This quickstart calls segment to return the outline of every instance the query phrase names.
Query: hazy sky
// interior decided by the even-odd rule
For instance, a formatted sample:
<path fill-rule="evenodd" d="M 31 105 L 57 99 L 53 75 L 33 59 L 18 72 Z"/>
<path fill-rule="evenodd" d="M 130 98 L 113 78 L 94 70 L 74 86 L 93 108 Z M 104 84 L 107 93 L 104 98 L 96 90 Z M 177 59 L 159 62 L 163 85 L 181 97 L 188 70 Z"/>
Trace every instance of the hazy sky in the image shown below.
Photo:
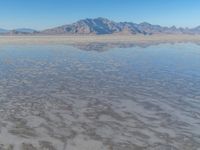
<path fill-rule="evenodd" d="M 0 0 L 0 28 L 13 28 L 26 27 L 38 29 L 42 29 L 56 26 L 74 22 L 80 19 L 86 18 L 105 17 L 109 19 L 116 21 L 131 21 L 137 23 L 143 22 L 145 21 L 154 24 L 158 24 L 162 25 L 169 26 L 175 25 L 179 27 L 192 27 L 200 25 L 200 0 Z"/>

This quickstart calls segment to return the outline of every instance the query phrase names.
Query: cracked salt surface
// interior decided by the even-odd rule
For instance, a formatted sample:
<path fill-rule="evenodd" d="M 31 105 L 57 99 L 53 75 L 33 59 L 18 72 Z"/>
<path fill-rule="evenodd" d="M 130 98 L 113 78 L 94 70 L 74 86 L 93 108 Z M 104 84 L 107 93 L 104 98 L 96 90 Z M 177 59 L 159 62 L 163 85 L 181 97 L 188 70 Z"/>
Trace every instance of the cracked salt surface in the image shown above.
<path fill-rule="evenodd" d="M 193 44 L 162 44 L 154 46 L 144 47 L 114 48 L 107 51 L 100 52 L 92 51 L 92 46 L 90 46 L 91 51 L 83 51 L 69 46 L 61 45 L 25 45 L 1 46 L 0 55 L 0 150 L 199 150 L 200 146 L 200 67 L 200 46 Z"/>

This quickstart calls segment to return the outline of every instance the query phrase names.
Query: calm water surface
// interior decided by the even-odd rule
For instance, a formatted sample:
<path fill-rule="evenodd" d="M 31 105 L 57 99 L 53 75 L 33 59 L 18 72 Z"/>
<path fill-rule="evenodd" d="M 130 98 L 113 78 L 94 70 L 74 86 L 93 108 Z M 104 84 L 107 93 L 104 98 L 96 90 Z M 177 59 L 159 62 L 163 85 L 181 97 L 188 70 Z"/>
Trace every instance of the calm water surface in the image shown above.
<path fill-rule="evenodd" d="M 70 46 L 60 45 L 25 45 L 0 46 L 0 150 L 200 150 L 200 46 L 193 44 L 162 44 L 155 46 L 151 46 L 143 48 L 137 46 L 128 48 L 112 48 L 102 51 L 93 51 L 91 46 L 89 51 L 85 51 Z"/>

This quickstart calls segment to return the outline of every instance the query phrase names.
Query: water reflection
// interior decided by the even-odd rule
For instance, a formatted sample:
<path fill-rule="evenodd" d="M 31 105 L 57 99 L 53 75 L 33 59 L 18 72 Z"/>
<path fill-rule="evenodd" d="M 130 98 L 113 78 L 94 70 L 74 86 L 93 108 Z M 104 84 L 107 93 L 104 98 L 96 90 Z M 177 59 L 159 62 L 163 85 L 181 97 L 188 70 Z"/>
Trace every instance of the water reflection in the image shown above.
<path fill-rule="evenodd" d="M 144 47 L 130 45 L 126 48 L 119 48 L 106 46 L 113 49 L 100 53 L 93 51 L 83 51 L 70 46 L 60 45 L 52 45 L 2 46 L 0 52 L 0 144 L 0 149 L 7 150 L 17 149 L 28 150 L 90 150 L 191 150 L 197 150 L 200 146 L 200 67 L 200 46 L 193 44 L 163 44 Z M 98 50 L 98 48 L 102 49 L 103 45 L 101 43 L 96 49 L 86 45 L 87 49 Z"/>
<path fill-rule="evenodd" d="M 116 48 L 130 48 L 135 47 L 146 48 L 150 46 L 154 46 L 162 44 L 169 44 L 173 45 L 178 43 L 176 42 L 175 44 L 174 42 L 168 43 L 170 42 L 166 43 L 157 42 L 151 43 L 147 43 L 143 42 L 145 43 L 88 43 L 76 44 L 72 44 L 72 46 L 77 48 L 81 50 L 90 51 L 95 51 L 102 52 L 110 50 Z M 198 44 L 197 42 L 196 44 Z"/>

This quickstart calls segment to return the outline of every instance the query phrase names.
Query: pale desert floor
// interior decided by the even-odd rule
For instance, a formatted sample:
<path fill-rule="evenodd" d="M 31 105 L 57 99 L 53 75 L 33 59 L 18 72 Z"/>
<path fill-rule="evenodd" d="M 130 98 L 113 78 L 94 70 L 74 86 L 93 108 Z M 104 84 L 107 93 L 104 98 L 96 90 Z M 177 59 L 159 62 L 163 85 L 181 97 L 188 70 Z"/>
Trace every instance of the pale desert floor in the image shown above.
<path fill-rule="evenodd" d="M 159 43 L 168 42 L 195 42 L 199 43 L 200 41 L 200 36 L 198 35 L 145 35 L 147 36 L 141 35 L 105 35 L 91 36 L 93 35 L 85 36 L 44 36 L 40 35 L 42 36 L 0 36 L 0 44 L 77 44 L 96 43 L 128 43 L 147 44 Z"/>

